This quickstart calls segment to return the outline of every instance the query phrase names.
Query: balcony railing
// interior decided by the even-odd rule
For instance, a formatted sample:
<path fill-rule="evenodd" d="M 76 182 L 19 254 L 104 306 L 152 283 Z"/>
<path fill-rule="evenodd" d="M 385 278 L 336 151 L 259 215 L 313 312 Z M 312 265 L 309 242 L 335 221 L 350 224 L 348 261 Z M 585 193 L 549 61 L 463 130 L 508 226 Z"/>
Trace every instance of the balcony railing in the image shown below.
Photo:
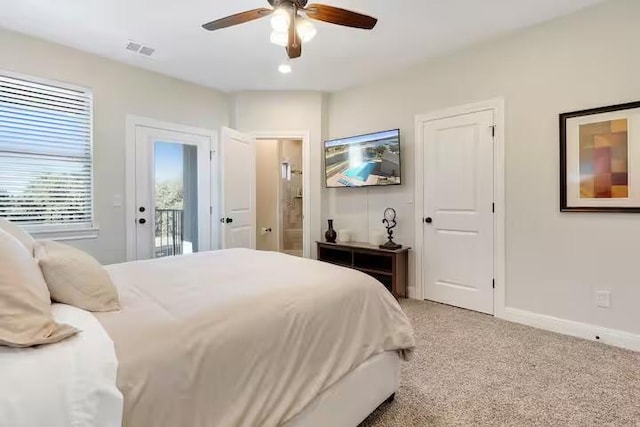
<path fill-rule="evenodd" d="M 183 210 L 173 209 L 156 209 L 155 234 L 155 257 L 161 257 L 179 255 L 183 254 L 184 231 L 183 216 Z"/>

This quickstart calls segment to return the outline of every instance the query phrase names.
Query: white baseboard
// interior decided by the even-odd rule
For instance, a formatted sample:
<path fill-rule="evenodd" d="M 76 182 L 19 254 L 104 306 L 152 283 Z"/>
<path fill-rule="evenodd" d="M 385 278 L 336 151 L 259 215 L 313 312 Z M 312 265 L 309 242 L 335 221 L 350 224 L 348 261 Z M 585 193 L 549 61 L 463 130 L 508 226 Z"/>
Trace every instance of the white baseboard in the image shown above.
<path fill-rule="evenodd" d="M 533 327 L 602 343 L 635 351 L 640 351 L 640 335 L 608 328 L 554 317 L 509 307 L 506 307 L 502 315 L 497 317 L 509 321 L 522 324 Z"/>

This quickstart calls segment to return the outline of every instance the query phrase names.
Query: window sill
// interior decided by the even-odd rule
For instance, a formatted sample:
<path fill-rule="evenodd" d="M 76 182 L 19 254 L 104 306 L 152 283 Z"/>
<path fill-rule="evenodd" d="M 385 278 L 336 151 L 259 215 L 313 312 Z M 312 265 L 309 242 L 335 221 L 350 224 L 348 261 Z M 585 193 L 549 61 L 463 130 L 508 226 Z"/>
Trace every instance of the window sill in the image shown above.
<path fill-rule="evenodd" d="M 45 231 L 41 230 L 32 230 L 26 229 L 34 239 L 45 240 L 56 240 L 60 241 L 73 240 L 94 239 L 99 236 L 100 227 L 94 227 L 90 228 L 83 228 L 63 230 L 49 230 Z"/>

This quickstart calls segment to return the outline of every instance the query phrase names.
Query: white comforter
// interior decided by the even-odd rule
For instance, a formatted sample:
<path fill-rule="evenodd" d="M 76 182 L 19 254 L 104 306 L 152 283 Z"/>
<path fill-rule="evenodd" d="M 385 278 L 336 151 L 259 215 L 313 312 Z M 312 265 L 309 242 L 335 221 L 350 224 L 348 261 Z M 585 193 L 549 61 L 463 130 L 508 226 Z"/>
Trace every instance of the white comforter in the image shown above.
<path fill-rule="evenodd" d="M 360 272 L 315 261 L 275 253 L 233 249 L 108 266 L 108 270 L 119 291 L 121 311 L 95 314 L 114 342 L 119 363 L 118 385 L 125 397 L 123 425 L 127 427 L 275 427 L 293 418 L 319 395 L 370 358 L 385 351 L 408 352 L 414 347 L 413 332 L 409 321 L 396 301 L 381 283 Z"/>
<path fill-rule="evenodd" d="M 112 341 L 95 317 L 89 312 L 63 304 L 53 304 L 54 317 L 57 321 L 75 326 L 83 332 L 59 343 L 32 348 L 20 349 L 0 347 L 0 425 L 14 427 L 115 427 L 121 425 L 123 401 L 122 395 L 116 386 L 117 361 Z"/>

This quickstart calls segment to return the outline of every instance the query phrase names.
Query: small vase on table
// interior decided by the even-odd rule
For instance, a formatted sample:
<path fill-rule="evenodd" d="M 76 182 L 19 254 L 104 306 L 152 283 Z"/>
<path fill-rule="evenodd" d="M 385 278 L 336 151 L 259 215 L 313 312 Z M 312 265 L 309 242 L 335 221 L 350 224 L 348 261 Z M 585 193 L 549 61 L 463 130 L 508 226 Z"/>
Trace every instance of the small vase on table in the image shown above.
<path fill-rule="evenodd" d="M 325 238 L 328 243 L 334 243 L 336 242 L 337 234 L 333 227 L 333 220 L 329 218 L 328 223 L 328 229 L 325 233 Z"/>

